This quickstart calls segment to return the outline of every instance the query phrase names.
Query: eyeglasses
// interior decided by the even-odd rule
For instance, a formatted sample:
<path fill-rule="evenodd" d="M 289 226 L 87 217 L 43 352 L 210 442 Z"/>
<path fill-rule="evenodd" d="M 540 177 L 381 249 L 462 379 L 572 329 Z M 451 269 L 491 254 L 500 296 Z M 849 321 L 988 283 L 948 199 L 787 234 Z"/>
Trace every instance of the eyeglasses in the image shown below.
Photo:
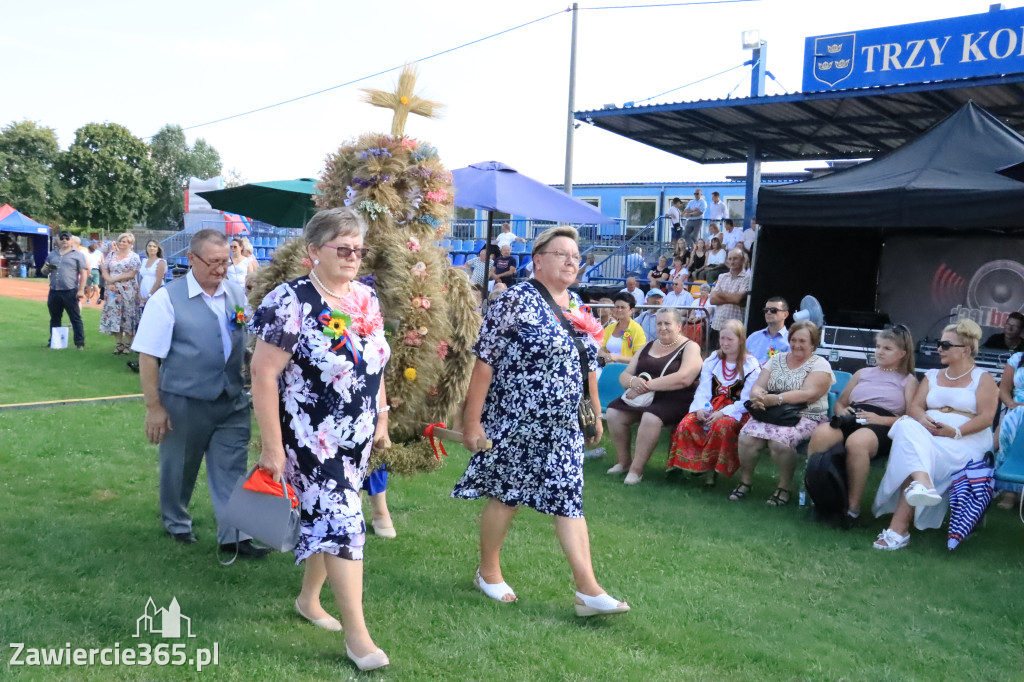
<path fill-rule="evenodd" d="M 786 312 L 789 310 L 776 307 L 766 307 L 763 309 L 763 313 L 768 314 L 776 314 L 780 312 Z"/>
<path fill-rule="evenodd" d="M 355 254 L 356 258 L 361 260 L 367 256 L 369 252 L 369 248 L 364 247 L 358 248 L 354 248 L 346 246 L 337 246 L 329 244 L 325 244 L 322 248 L 329 248 L 336 249 L 338 258 L 341 259 L 347 259 Z"/>
<path fill-rule="evenodd" d="M 66 235 L 62 235 L 57 238 L 61 241 L 71 240 L 70 239 L 71 237 Z"/>
<path fill-rule="evenodd" d="M 537 252 L 541 254 L 551 254 L 564 261 L 572 261 L 578 263 L 580 257 L 579 253 L 572 253 L 564 251 L 557 250 L 553 251 Z"/>
<path fill-rule="evenodd" d="M 955 344 L 945 340 L 937 342 L 936 346 L 938 350 L 943 351 L 947 351 L 955 347 L 961 348 L 967 346 L 964 344 Z"/>
<path fill-rule="evenodd" d="M 227 268 L 230 264 L 230 260 L 227 259 L 214 261 L 208 261 L 203 258 L 194 252 L 190 252 L 192 256 L 193 256 L 208 267 L 212 269 L 223 268 Z"/>

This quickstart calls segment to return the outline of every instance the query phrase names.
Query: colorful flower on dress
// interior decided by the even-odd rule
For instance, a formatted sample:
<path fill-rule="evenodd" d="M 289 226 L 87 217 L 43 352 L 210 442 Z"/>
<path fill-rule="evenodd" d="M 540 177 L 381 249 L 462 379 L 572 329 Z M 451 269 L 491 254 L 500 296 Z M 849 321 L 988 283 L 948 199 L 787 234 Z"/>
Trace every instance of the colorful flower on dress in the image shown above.
<path fill-rule="evenodd" d="M 417 373 L 415 368 L 410 367 L 405 370 L 403 374 L 404 378 L 408 381 L 415 381 L 417 377 Z"/>
<path fill-rule="evenodd" d="M 229 319 L 236 330 L 245 326 L 248 321 L 243 307 L 235 304 L 233 313 L 230 314 Z"/>
<path fill-rule="evenodd" d="M 624 345 L 631 349 L 632 349 L 633 345 L 633 337 L 628 330 L 622 334 L 622 341 Z"/>
<path fill-rule="evenodd" d="M 417 262 L 411 269 L 411 275 L 422 278 L 426 278 L 428 274 L 425 263 L 421 262 Z"/>
<path fill-rule="evenodd" d="M 356 333 L 365 338 L 382 329 L 383 329 L 383 318 L 373 298 L 367 290 L 353 285 L 350 295 L 343 300 L 343 312 L 349 314 L 351 319 L 349 324 Z"/>
<path fill-rule="evenodd" d="M 449 348 L 447 341 L 441 340 L 438 345 L 437 352 L 438 356 L 443 359 L 447 356 Z"/>
<path fill-rule="evenodd" d="M 773 346 L 769 346 L 768 352 L 768 356 L 766 356 L 770 359 L 773 356 L 779 352 L 777 348 Z"/>
<path fill-rule="evenodd" d="M 349 348 L 355 361 L 359 363 L 359 355 L 347 330 L 352 323 L 352 317 L 338 310 L 329 310 L 325 309 L 317 319 L 324 325 L 323 332 L 324 336 L 337 342 L 330 350 L 334 352 L 344 346 Z"/>
<path fill-rule="evenodd" d="M 419 252 L 420 248 L 420 244 L 419 239 L 412 235 L 409 239 L 406 245 L 408 249 L 412 252 Z"/>
<path fill-rule="evenodd" d="M 429 310 L 431 306 L 430 299 L 426 297 L 414 297 L 412 300 L 412 304 L 414 308 L 421 308 L 425 310 Z"/>
<path fill-rule="evenodd" d="M 565 316 L 570 322 L 576 331 L 588 335 L 595 343 L 601 343 L 604 336 L 604 330 L 599 321 L 590 314 L 585 308 L 575 307 L 571 307 L 565 312 Z M 627 335 L 623 334 L 623 340 L 625 341 Z"/>

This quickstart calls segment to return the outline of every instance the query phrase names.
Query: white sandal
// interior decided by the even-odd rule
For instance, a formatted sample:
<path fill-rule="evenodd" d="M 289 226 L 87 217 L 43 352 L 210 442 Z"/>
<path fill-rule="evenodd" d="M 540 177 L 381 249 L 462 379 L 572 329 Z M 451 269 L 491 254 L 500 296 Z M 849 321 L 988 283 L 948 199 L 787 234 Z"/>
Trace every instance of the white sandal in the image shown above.
<path fill-rule="evenodd" d="M 937 505 L 942 501 L 942 497 L 934 488 L 930 489 L 926 488 L 923 484 L 918 481 L 913 481 L 906 489 L 904 493 L 905 498 L 908 504 L 913 507 L 928 507 Z"/>
<path fill-rule="evenodd" d="M 909 545 L 910 537 L 909 532 L 905 537 L 887 528 L 878 535 L 876 540 L 873 544 L 874 549 L 886 551 L 893 551 L 905 548 Z"/>
<path fill-rule="evenodd" d="M 596 596 L 589 596 L 577 591 L 575 594 L 575 607 L 576 615 L 580 617 L 586 617 L 590 616 L 621 613 L 630 611 L 629 605 L 624 602 L 619 602 L 606 593 Z"/>
<path fill-rule="evenodd" d="M 503 603 L 511 603 L 517 601 L 517 597 L 512 589 L 507 583 L 503 582 L 495 584 L 490 584 L 484 581 L 478 569 L 474 578 L 474 585 L 480 589 L 486 596 Z M 508 600 L 503 598 L 507 595 L 512 595 L 512 599 Z"/>

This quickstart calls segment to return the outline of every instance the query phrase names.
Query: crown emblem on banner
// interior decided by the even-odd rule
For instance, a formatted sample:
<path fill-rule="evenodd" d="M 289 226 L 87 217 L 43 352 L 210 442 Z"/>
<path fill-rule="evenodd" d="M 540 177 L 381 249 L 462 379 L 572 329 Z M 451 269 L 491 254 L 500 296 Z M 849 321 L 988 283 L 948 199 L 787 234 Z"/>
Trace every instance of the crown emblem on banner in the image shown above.
<path fill-rule="evenodd" d="M 840 52 L 842 48 L 842 44 L 832 44 L 827 46 L 827 50 L 829 54 L 835 54 Z"/>
<path fill-rule="evenodd" d="M 832 61 L 824 61 L 818 63 L 818 70 L 825 71 L 830 70 L 833 65 Z"/>
<path fill-rule="evenodd" d="M 835 63 L 836 68 L 843 69 L 847 68 L 850 64 L 850 59 L 846 59 L 842 60 L 836 60 Z"/>

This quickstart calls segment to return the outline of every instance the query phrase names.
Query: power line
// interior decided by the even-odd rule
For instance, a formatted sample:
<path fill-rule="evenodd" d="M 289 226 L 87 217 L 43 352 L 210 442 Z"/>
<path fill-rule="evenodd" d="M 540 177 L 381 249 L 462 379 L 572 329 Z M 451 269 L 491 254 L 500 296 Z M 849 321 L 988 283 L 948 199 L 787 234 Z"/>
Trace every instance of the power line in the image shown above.
<path fill-rule="evenodd" d="M 652 8 L 669 7 L 699 5 L 707 5 L 726 4 L 742 2 L 755 2 L 759 0 L 696 0 L 689 2 L 666 3 L 658 4 L 627 5 L 613 6 L 589 7 L 580 7 L 579 10 L 598 10 L 619 9 Z"/>
<path fill-rule="evenodd" d="M 716 77 L 745 66 L 750 62 L 746 62 L 722 71 L 699 79 L 686 84 L 652 96 L 644 99 L 631 102 L 627 102 L 624 106 L 631 106 L 648 101 L 690 86 Z"/>
<path fill-rule="evenodd" d="M 311 97 L 354 84 L 403 68 L 404 64 L 386 69 L 343 83 L 289 99 L 236 114 L 205 122 L 185 127 L 181 130 L 190 130 L 234 119 L 256 113 Z M 413 61 L 412 63 L 422 62 L 475 44 L 548 19 L 557 15 L 571 11 L 571 9 L 564 9 L 504 30 L 462 44 Z M 143 139 L 152 139 L 152 135 Z M 725 0 L 729 1 L 742 1 L 740 0 Z"/>

